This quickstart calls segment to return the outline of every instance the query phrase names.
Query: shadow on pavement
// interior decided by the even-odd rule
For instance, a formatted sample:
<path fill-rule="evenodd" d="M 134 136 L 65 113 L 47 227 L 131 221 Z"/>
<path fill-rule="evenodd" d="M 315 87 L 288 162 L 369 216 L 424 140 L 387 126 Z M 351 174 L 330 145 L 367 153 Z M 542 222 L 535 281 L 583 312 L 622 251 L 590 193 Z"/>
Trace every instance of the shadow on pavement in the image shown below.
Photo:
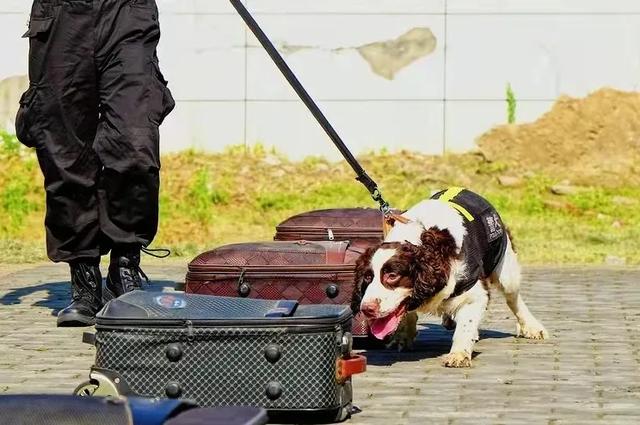
<path fill-rule="evenodd" d="M 440 325 L 431 323 L 427 325 L 419 325 L 419 333 L 412 350 L 402 352 L 398 352 L 396 348 L 389 349 L 376 347 L 374 348 L 363 345 L 362 348 L 367 348 L 363 353 L 367 358 L 367 363 L 371 365 L 380 366 L 388 366 L 398 362 L 410 362 L 424 360 L 422 359 L 436 358 L 449 352 L 451 347 L 453 332 L 446 329 Z M 515 335 L 498 331 L 480 329 L 480 339 L 491 339 L 510 338 Z M 479 353 L 474 352 L 474 357 Z"/>
<path fill-rule="evenodd" d="M 41 291 L 46 291 L 45 297 L 30 305 L 51 309 L 51 315 L 56 316 L 58 312 L 69 304 L 71 297 L 70 285 L 68 281 L 64 282 L 50 282 L 32 286 L 27 286 L 19 288 L 13 288 L 7 293 L 0 298 L 0 305 L 15 305 L 22 304 L 24 298 Z M 176 286 L 176 282 L 169 280 L 156 280 L 144 285 L 145 290 L 153 292 L 160 292 L 168 290 L 173 290 Z"/>

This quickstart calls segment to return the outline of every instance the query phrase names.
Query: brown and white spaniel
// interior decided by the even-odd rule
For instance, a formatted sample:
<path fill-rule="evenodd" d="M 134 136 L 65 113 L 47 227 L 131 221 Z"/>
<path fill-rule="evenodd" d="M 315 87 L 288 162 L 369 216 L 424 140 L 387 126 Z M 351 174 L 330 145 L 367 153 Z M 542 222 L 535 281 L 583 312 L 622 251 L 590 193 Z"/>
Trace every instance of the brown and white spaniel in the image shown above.
<path fill-rule="evenodd" d="M 446 367 L 470 367 L 474 342 L 479 339 L 478 328 L 488 304 L 490 287 L 497 287 L 505 297 L 507 303 L 517 320 L 517 336 L 534 339 L 543 339 L 549 337 L 544 327 L 530 312 L 520 295 L 521 269 L 508 233 L 495 209 L 479 195 L 464 189 L 454 188 L 435 194 L 432 198 L 421 202 L 403 214 L 407 224 L 397 221 L 381 245 L 367 250 L 358 260 L 356 268 L 356 285 L 352 305 L 354 311 L 360 310 L 368 317 L 372 334 L 377 338 L 390 341 L 390 345 L 397 344 L 399 349 L 411 347 L 416 336 L 417 312 L 443 316 L 443 326 L 455 329 L 451 351 L 442 359 Z"/>

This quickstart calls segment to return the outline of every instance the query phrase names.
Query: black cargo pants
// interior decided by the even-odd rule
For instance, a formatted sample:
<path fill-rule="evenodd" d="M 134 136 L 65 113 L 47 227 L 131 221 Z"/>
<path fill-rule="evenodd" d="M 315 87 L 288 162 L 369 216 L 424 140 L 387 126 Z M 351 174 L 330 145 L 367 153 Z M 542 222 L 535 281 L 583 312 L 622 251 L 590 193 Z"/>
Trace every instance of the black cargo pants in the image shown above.
<path fill-rule="evenodd" d="M 16 133 L 21 143 L 35 148 L 45 180 L 47 210 L 45 220 L 48 256 L 54 261 L 70 261 L 81 258 L 94 258 L 105 254 L 113 247 L 120 244 L 149 245 L 157 232 L 160 158 L 158 127 L 176 104 L 159 69 L 156 48 L 160 35 L 156 0 L 34 0 L 27 36 L 30 42 L 29 65 L 30 86 L 22 97 L 16 120 Z"/>

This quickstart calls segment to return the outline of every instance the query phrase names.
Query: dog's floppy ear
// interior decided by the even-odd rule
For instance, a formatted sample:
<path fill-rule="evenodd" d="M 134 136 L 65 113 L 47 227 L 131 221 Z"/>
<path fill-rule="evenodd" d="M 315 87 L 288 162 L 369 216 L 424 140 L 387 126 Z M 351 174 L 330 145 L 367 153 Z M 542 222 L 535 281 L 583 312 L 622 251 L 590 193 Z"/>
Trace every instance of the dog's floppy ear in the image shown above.
<path fill-rule="evenodd" d="M 458 253 L 458 249 L 455 240 L 448 229 L 440 229 L 436 227 L 432 227 L 422 232 L 421 237 L 422 246 L 427 248 L 443 257 L 447 258 L 456 256 Z"/>
<path fill-rule="evenodd" d="M 413 257 L 411 272 L 411 277 L 414 283 L 414 288 L 409 308 L 418 308 L 420 304 L 426 301 L 444 288 L 447 284 L 451 268 L 452 259 L 457 255 L 457 247 L 455 241 L 447 229 L 442 230 L 433 227 L 424 231 L 421 236 L 422 245 L 418 246 L 412 245 Z"/>
<path fill-rule="evenodd" d="M 358 259 L 356 262 L 353 291 L 351 301 L 351 308 L 354 315 L 360 311 L 360 305 L 366 286 L 364 279 L 366 274 L 371 269 L 371 258 L 380 246 L 377 246 L 368 248 Z"/>

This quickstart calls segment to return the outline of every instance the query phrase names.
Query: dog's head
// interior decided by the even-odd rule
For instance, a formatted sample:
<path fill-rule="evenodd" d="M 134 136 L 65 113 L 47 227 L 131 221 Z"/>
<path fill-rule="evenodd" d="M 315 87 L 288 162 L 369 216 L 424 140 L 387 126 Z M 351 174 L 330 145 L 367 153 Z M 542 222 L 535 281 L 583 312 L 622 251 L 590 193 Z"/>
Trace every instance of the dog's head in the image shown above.
<path fill-rule="evenodd" d="M 419 245 L 408 242 L 386 242 L 365 252 L 356 263 L 355 284 L 356 285 L 352 304 L 354 311 L 361 310 L 370 321 L 371 331 L 377 338 L 381 339 L 394 332 L 407 311 L 415 310 L 444 288 L 448 282 L 452 262 L 458 251 L 455 240 L 448 231 L 433 227 L 422 232 Z"/>

